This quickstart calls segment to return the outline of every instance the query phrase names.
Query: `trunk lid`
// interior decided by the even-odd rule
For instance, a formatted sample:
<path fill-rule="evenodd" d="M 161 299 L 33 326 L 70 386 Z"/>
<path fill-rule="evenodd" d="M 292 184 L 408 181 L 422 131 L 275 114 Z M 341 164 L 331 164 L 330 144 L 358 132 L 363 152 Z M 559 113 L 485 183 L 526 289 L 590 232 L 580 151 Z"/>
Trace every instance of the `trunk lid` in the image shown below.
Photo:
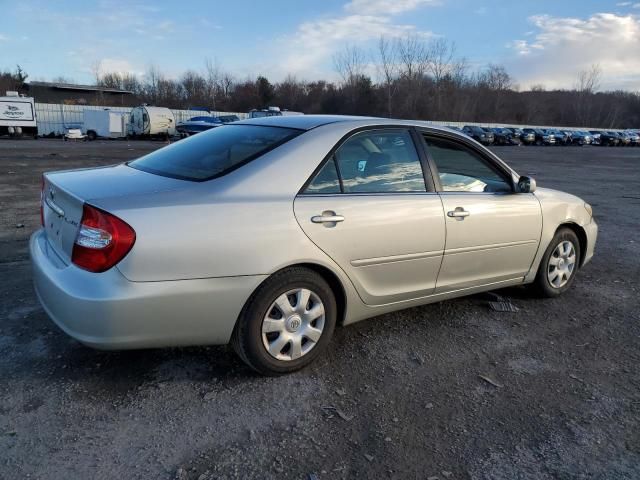
<path fill-rule="evenodd" d="M 44 227 L 49 243 L 56 252 L 66 263 L 70 262 L 74 245 L 82 218 L 84 203 L 94 204 L 99 207 L 102 200 L 109 198 L 146 194 L 178 189 L 193 184 L 190 182 L 163 177 L 131 168 L 123 164 L 114 166 L 97 168 L 44 173 L 43 183 L 42 200 Z"/>

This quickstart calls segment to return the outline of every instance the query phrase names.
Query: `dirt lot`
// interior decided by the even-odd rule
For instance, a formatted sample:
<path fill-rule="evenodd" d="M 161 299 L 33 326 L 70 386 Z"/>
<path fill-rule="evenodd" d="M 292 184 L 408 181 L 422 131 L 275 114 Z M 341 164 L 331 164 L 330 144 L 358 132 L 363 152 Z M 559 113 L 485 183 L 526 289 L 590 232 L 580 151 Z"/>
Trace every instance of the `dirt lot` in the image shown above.
<path fill-rule="evenodd" d="M 113 479 L 307 478 L 490 479 L 640 479 L 640 292 L 640 148 L 507 147 L 496 149 L 519 173 L 535 175 L 539 185 L 576 193 L 592 204 L 601 230 L 595 258 L 581 273 L 573 289 L 558 300 L 533 300 L 518 289 L 504 291 L 520 309 L 516 314 L 491 311 L 481 296 L 416 308 L 338 329 L 328 353 L 310 369 L 282 378 L 261 378 L 249 372 L 227 347 L 175 349 L 106 353 L 88 349 L 62 334 L 48 319 L 33 295 L 26 239 L 39 225 L 38 201 L 41 171 L 107 164 L 133 158 L 162 145 L 158 143 L 99 142 L 70 144 L 52 140 L 0 142 L 0 478 L 66 479 L 71 478 Z"/>

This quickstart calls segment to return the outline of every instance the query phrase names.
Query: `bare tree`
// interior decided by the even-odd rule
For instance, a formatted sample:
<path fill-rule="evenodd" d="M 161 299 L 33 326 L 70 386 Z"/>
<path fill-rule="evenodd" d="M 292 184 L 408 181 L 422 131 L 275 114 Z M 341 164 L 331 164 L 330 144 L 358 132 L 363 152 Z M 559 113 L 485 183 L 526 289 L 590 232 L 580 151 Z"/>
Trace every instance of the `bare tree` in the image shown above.
<path fill-rule="evenodd" d="M 90 66 L 90 70 L 94 80 L 94 84 L 96 85 L 100 85 L 100 83 L 102 75 L 102 61 L 100 60 L 94 60 Z"/>
<path fill-rule="evenodd" d="M 340 76 L 345 85 L 353 85 L 357 78 L 363 75 L 366 67 L 366 55 L 363 50 L 356 46 L 352 46 L 346 45 L 344 49 L 338 52 L 333 55 L 333 61 L 335 70 Z"/>
<path fill-rule="evenodd" d="M 217 59 L 205 58 L 205 64 L 206 80 L 207 84 L 208 94 L 210 98 L 213 110 L 217 109 L 216 101 L 221 88 L 221 82 L 222 72 Z"/>
<path fill-rule="evenodd" d="M 300 103 L 305 95 L 306 86 L 305 82 L 300 81 L 293 75 L 289 74 L 281 83 L 276 86 L 276 97 L 278 104 L 286 108 L 296 110 L 300 109 Z"/>
<path fill-rule="evenodd" d="M 396 46 L 399 60 L 402 66 L 402 76 L 410 80 L 420 79 L 425 73 L 430 61 L 430 52 L 423 38 L 417 35 L 412 33 L 396 40 Z"/>
<path fill-rule="evenodd" d="M 129 73 L 125 73 L 121 75 L 121 88 L 125 90 L 130 91 L 139 96 L 142 92 L 142 85 L 139 78 L 135 74 Z"/>
<path fill-rule="evenodd" d="M 451 80 L 452 69 L 456 48 L 455 43 L 449 41 L 444 38 L 440 38 L 431 41 L 428 47 L 428 60 L 427 69 L 433 80 L 434 86 L 435 113 L 439 118 L 442 114 L 442 101 L 444 86 L 444 80 Z"/>
<path fill-rule="evenodd" d="M 122 76 L 117 72 L 108 72 L 101 75 L 99 81 L 99 85 L 110 88 L 115 88 L 119 89 L 122 88 Z"/>
<path fill-rule="evenodd" d="M 450 42 L 444 38 L 439 38 L 430 42 L 428 49 L 428 70 L 436 83 L 441 82 L 445 77 L 450 75 L 452 71 L 452 66 L 456 50 L 456 46 L 454 42 Z"/>
<path fill-rule="evenodd" d="M 592 64 L 589 69 L 580 71 L 575 85 L 575 89 L 579 92 L 592 94 L 599 90 L 601 84 L 602 70 L 599 64 Z"/>
<path fill-rule="evenodd" d="M 378 62 L 377 66 L 378 72 L 385 90 L 386 95 L 387 115 L 393 117 L 393 98 L 397 90 L 397 82 L 400 71 L 398 63 L 398 53 L 397 44 L 382 36 L 378 40 L 377 60 Z"/>
<path fill-rule="evenodd" d="M 182 76 L 180 81 L 185 102 L 189 106 L 209 106 L 209 98 L 208 91 L 209 91 L 206 79 L 198 73 L 194 71 L 187 71 Z"/>
<path fill-rule="evenodd" d="M 144 88 L 147 98 L 150 99 L 152 104 L 157 104 L 160 92 L 160 85 L 163 80 L 163 76 L 157 66 L 151 64 L 148 68 L 145 74 L 145 84 Z"/>
<path fill-rule="evenodd" d="M 601 68 L 599 64 L 593 64 L 590 68 L 579 72 L 574 87 L 576 91 L 574 106 L 576 118 L 580 125 L 586 126 L 591 122 L 593 115 L 593 95 L 600 87 L 602 72 Z M 617 116 L 617 112 L 614 116 L 611 110 L 608 116 L 609 118 Z"/>
<path fill-rule="evenodd" d="M 513 80 L 503 65 L 489 64 L 484 72 L 481 74 L 480 79 L 483 84 L 490 90 L 499 92 L 511 89 L 513 85 Z"/>

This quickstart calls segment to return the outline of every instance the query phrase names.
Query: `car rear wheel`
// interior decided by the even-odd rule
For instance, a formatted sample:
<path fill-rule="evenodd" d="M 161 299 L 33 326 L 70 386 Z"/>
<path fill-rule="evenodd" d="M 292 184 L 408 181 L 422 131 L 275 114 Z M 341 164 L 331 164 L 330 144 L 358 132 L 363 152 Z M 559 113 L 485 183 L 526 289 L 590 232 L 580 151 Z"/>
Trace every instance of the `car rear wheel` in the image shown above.
<path fill-rule="evenodd" d="M 315 272 L 306 268 L 296 267 L 278 272 L 266 280 L 250 298 L 241 313 L 232 337 L 232 345 L 239 356 L 252 368 L 261 374 L 273 376 L 285 374 L 301 369 L 314 361 L 323 351 L 329 343 L 335 327 L 337 315 L 336 301 L 331 288 L 323 278 Z"/>
<path fill-rule="evenodd" d="M 532 286 L 535 292 L 544 297 L 554 297 L 559 295 L 571 287 L 578 270 L 580 254 L 580 246 L 579 241 L 575 233 L 571 230 L 567 228 L 561 228 L 556 233 L 545 252 L 541 262 L 534 282 Z"/>

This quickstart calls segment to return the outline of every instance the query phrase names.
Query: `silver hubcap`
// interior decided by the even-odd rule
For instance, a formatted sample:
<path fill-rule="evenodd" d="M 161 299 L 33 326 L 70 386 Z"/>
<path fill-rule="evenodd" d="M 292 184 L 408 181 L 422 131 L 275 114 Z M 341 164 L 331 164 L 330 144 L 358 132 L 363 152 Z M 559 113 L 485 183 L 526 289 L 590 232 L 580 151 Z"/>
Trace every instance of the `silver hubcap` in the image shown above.
<path fill-rule="evenodd" d="M 314 348 L 321 337 L 325 323 L 325 313 L 324 306 L 318 295 L 307 289 L 301 288 L 289 291 L 279 296 L 270 306 L 263 320 L 262 327 L 262 338 L 264 347 L 271 356 L 279 360 L 288 361 L 295 360 L 308 353 Z"/>
<path fill-rule="evenodd" d="M 574 246 L 570 241 L 563 241 L 556 246 L 549 260 L 548 267 L 548 280 L 552 287 L 556 288 L 560 288 L 567 284 L 574 272 L 576 263 L 576 254 Z"/>

